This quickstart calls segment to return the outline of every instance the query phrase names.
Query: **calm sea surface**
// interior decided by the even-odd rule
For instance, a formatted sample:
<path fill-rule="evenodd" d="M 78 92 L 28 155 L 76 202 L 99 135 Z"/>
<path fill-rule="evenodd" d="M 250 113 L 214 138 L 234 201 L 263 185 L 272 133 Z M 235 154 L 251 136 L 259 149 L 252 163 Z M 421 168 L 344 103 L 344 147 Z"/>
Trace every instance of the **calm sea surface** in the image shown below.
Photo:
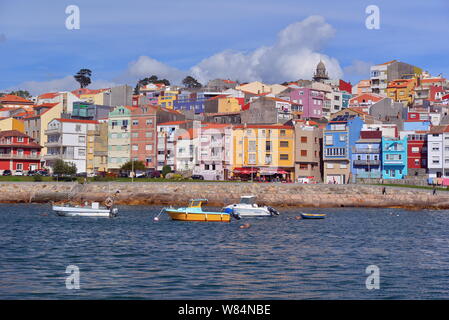
<path fill-rule="evenodd" d="M 120 216 L 114 219 L 102 218 L 78 218 L 58 217 L 52 213 L 49 205 L 1 204 L 0 209 L 0 298 L 5 299 L 377 299 L 449 299 L 449 211 L 410 211 L 395 209 L 359 209 L 347 208 L 302 210 L 329 214 L 325 220 L 296 220 L 299 209 L 281 210 L 281 216 L 270 218 L 250 218 L 224 223 L 176 222 L 163 215 L 158 223 L 152 220 L 161 207 L 139 206 L 120 206 Z M 377 265 L 380 270 L 380 290 L 367 290 L 365 268 L 370 265 Z M 80 270 L 80 290 L 66 290 L 67 265 L 77 265 Z M 250 222 L 251 228 L 239 229 L 240 225 Z"/>

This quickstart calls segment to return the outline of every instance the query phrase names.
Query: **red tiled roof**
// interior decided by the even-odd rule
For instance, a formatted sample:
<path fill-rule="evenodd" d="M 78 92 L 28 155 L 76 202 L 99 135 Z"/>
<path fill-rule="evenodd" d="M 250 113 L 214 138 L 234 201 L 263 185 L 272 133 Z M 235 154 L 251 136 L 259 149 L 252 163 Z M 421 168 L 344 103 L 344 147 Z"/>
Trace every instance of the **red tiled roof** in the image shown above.
<path fill-rule="evenodd" d="M 246 125 L 236 125 L 233 127 L 237 129 L 254 128 L 258 128 L 277 129 L 292 129 L 295 127 L 286 125 L 268 124 L 248 124 Z"/>
<path fill-rule="evenodd" d="M 60 95 L 61 94 L 57 92 L 55 93 L 45 93 L 39 96 L 38 95 L 38 99 L 51 99 L 55 98 L 55 97 Z"/>
<path fill-rule="evenodd" d="M 73 119 L 57 118 L 59 119 L 54 119 L 61 122 L 78 123 L 85 123 L 98 124 L 98 121 L 94 120 L 89 120 Z"/>
<path fill-rule="evenodd" d="M 60 103 L 43 103 L 39 105 L 35 105 L 34 108 L 43 108 L 41 107 L 51 108 L 59 104 Z"/>
<path fill-rule="evenodd" d="M 173 121 L 161 123 L 158 124 L 158 126 L 171 125 L 176 125 L 186 123 L 191 121 L 193 120 L 184 120 L 180 121 Z"/>
<path fill-rule="evenodd" d="M 7 94 L 0 97 L 0 103 L 13 102 L 18 103 L 22 103 L 33 104 L 33 102 L 22 97 L 14 95 Z"/>

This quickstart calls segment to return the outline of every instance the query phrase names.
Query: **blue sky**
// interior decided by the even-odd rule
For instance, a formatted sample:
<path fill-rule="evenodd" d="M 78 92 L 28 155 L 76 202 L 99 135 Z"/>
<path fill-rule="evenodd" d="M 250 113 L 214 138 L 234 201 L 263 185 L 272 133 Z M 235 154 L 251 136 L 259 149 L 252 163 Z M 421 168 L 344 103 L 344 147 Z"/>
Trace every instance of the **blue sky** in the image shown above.
<path fill-rule="evenodd" d="M 433 74 L 449 76 L 449 45 L 447 38 L 449 27 L 449 0 L 410 1 L 358 0 L 333 1 L 273 0 L 243 1 L 189 0 L 153 1 L 130 0 L 124 1 L 82 0 L 42 0 L 38 1 L 0 0 L 0 89 L 25 88 L 37 93 L 54 89 L 69 89 L 74 85 L 71 76 L 81 68 L 90 68 L 93 72 L 93 88 L 122 83 L 135 84 L 135 80 L 146 75 L 157 74 L 175 81 L 187 74 L 194 74 L 204 81 L 217 75 L 244 81 L 259 79 L 269 82 L 295 80 L 295 76 L 309 78 L 317 60 L 323 59 L 329 67 L 331 74 L 353 82 L 368 77 L 368 65 L 396 59 L 419 66 Z M 66 30 L 65 25 L 66 15 L 65 8 L 69 5 L 76 5 L 80 8 L 81 30 Z M 380 30 L 368 30 L 365 26 L 367 5 L 377 5 L 380 9 Z"/>

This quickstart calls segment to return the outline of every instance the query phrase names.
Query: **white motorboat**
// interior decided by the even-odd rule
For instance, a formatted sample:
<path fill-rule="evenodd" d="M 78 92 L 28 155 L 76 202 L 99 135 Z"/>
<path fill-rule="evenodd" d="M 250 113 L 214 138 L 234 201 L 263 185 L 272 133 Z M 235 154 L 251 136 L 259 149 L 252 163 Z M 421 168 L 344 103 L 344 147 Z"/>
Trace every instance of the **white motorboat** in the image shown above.
<path fill-rule="evenodd" d="M 234 214 L 236 214 L 242 217 L 272 216 L 279 215 L 279 212 L 273 208 L 268 206 L 258 206 L 255 202 L 256 197 L 251 195 L 246 196 L 241 196 L 240 203 L 236 204 L 232 204 L 223 208 L 226 209 L 232 209 Z"/>
<path fill-rule="evenodd" d="M 61 205 L 62 206 L 54 205 L 52 207 L 53 211 L 59 216 L 66 216 L 73 217 L 77 216 L 88 217 L 114 217 L 118 215 L 118 208 L 114 207 L 115 196 L 120 192 L 118 190 L 113 197 L 108 197 L 105 201 L 105 206 L 100 206 L 99 202 L 94 202 L 90 205 L 79 206 Z"/>

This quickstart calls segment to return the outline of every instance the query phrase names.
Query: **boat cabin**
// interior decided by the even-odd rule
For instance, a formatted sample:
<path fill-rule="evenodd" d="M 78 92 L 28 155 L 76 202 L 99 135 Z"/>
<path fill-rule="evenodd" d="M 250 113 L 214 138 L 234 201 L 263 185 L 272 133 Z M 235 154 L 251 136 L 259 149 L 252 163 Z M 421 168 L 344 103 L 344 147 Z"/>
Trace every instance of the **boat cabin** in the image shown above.
<path fill-rule="evenodd" d="M 255 204 L 255 202 L 256 196 L 252 196 L 253 195 L 249 196 L 241 196 L 240 203 L 243 204 L 247 204 L 251 205 Z"/>
<path fill-rule="evenodd" d="M 206 199 L 191 199 L 189 205 L 190 208 L 201 208 L 202 204 L 202 203 L 206 203 L 209 201 Z"/>

